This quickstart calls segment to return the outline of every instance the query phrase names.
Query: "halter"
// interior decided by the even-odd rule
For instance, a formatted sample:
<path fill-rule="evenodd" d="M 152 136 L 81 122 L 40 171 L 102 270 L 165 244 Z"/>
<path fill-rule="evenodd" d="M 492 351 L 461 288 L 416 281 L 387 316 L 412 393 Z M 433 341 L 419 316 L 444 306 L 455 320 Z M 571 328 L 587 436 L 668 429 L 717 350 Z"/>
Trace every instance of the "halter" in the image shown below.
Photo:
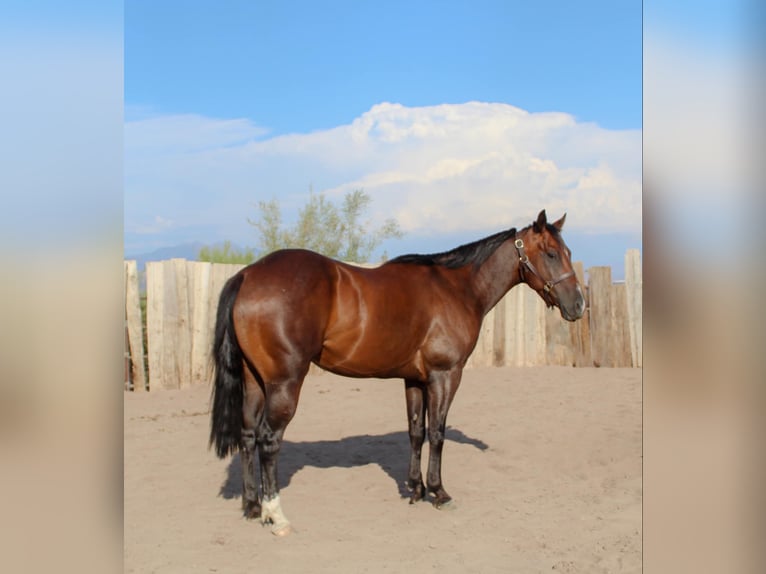
<path fill-rule="evenodd" d="M 524 244 L 522 238 L 517 238 L 514 243 L 519 255 L 519 270 L 522 281 L 525 281 L 525 276 L 524 269 L 525 267 L 534 275 L 544 282 L 543 290 L 544 292 L 543 298 L 548 306 L 551 307 L 554 305 L 551 295 L 553 289 L 557 284 L 574 275 L 574 270 L 563 274 L 554 280 L 546 281 L 543 278 L 529 259 L 524 250 Z"/>

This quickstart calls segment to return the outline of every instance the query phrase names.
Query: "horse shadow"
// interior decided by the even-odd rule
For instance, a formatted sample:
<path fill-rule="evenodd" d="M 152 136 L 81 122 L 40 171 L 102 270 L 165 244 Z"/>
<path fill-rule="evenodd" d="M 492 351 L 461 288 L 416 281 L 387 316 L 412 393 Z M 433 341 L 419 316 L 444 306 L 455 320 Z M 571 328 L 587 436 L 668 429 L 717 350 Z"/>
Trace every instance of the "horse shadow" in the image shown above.
<path fill-rule="evenodd" d="M 352 468 L 376 463 L 394 482 L 402 498 L 409 498 L 410 494 L 405 483 L 407 477 L 409 464 L 409 435 L 404 430 L 380 435 L 363 435 L 348 437 L 338 440 L 329 440 L 294 442 L 285 440 L 280 451 L 278 466 L 278 485 L 280 490 L 288 486 L 296 473 L 306 467 L 314 467 L 323 469 L 336 468 Z M 242 493 L 242 468 L 240 454 L 236 453 L 231 459 L 227 471 L 226 478 L 220 488 L 219 495 L 226 499 L 239 498 Z M 483 452 L 489 448 L 482 440 L 466 436 L 462 431 L 448 426 L 445 433 L 445 440 L 473 446 Z M 423 459 L 427 461 L 428 453 L 428 441 L 424 445 Z"/>

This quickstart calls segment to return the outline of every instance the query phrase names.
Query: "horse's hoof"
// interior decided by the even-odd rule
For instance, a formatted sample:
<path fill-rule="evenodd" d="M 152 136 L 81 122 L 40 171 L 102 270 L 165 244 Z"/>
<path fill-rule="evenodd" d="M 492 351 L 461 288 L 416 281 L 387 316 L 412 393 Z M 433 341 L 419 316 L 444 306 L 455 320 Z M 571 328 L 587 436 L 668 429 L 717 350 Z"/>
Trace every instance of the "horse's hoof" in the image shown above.
<path fill-rule="evenodd" d="M 271 532 L 275 535 L 280 537 L 289 535 L 292 531 L 290 523 L 284 515 L 281 508 L 279 496 L 278 495 L 270 499 L 262 501 L 262 507 L 261 520 L 263 524 L 271 524 Z"/>
<path fill-rule="evenodd" d="M 289 535 L 295 532 L 290 524 L 280 525 L 282 526 L 273 525 L 271 529 L 272 534 L 279 537 L 284 537 Z"/>
<path fill-rule="evenodd" d="M 413 493 L 410 498 L 409 500 L 409 504 L 413 505 L 420 501 L 424 499 L 423 495 L 420 493 Z"/>
<path fill-rule="evenodd" d="M 406 485 L 408 489 L 411 493 L 409 501 L 410 504 L 414 504 L 419 501 L 425 498 L 426 489 L 425 485 L 421 482 L 413 486 L 407 481 Z"/>
<path fill-rule="evenodd" d="M 452 498 L 444 501 L 434 501 L 434 507 L 439 510 L 446 511 L 452 511 L 456 510 L 457 506 Z"/>

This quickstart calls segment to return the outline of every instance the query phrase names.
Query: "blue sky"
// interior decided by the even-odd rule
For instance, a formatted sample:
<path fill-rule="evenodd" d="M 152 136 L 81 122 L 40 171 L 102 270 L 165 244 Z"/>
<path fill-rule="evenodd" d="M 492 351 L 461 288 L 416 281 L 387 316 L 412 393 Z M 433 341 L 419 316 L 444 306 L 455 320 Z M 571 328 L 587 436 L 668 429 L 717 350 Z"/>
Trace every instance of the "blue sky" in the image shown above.
<path fill-rule="evenodd" d="M 567 111 L 582 121 L 594 121 L 607 128 L 640 128 L 641 116 L 641 2 L 574 2 L 451 1 L 429 2 L 394 1 L 383 3 L 348 1 L 227 2 L 224 6 L 207 2 L 138 2 L 128 0 L 125 13 L 126 72 L 125 102 L 167 113 L 187 112 L 222 118 L 247 117 L 277 134 L 325 129 L 349 122 L 378 102 L 396 102 L 410 107 L 471 101 L 506 102 L 530 111 Z"/>
<path fill-rule="evenodd" d="M 231 240 L 241 245 L 255 245 L 256 237 L 246 218 L 257 217 L 256 202 L 277 197 L 289 222 L 312 188 L 334 199 L 359 186 L 373 197 L 372 222 L 394 216 L 407 234 L 382 246 L 389 254 L 443 250 L 514 225 L 525 225 L 544 207 L 552 218 L 567 212 L 567 236 L 576 258 L 588 264 L 620 264 L 626 247 L 640 247 L 641 202 L 641 2 L 521 2 L 499 1 L 385 2 L 135 2 L 125 2 L 125 251 L 128 256 L 179 243 Z"/>

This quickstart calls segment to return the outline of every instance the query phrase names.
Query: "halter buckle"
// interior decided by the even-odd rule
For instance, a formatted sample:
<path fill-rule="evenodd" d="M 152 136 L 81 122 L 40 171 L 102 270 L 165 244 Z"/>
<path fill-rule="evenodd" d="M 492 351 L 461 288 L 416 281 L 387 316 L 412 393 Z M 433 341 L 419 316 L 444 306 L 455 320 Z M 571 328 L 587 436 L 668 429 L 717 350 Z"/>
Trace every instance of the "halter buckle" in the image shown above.
<path fill-rule="evenodd" d="M 529 259 L 524 250 L 524 244 L 522 238 L 518 238 L 514 240 L 514 245 L 515 245 L 519 254 L 519 259 L 521 263 L 525 264 L 529 264 Z"/>

